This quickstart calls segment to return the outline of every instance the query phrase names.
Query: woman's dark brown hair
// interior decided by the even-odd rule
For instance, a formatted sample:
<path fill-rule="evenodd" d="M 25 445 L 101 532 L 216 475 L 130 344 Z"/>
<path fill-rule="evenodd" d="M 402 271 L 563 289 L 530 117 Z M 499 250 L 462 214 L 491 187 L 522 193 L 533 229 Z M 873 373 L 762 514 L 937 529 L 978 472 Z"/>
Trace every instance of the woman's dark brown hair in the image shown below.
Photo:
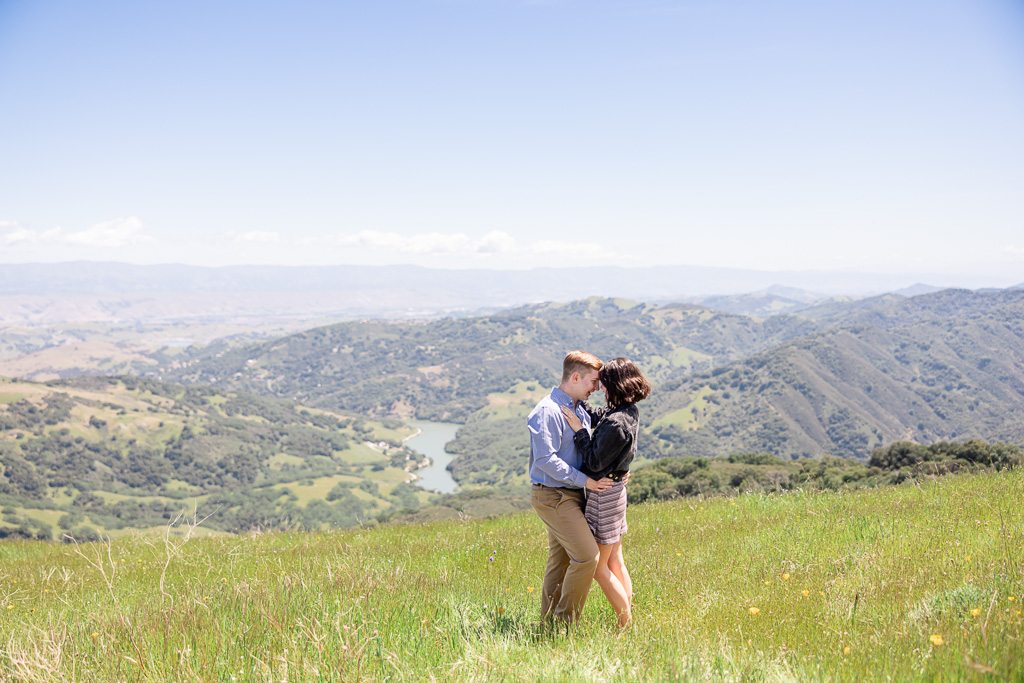
<path fill-rule="evenodd" d="M 614 359 L 603 365 L 599 374 L 602 385 L 607 389 L 609 406 L 620 406 L 637 402 L 649 396 L 651 389 L 649 382 L 637 366 L 628 359 L 619 357 Z"/>

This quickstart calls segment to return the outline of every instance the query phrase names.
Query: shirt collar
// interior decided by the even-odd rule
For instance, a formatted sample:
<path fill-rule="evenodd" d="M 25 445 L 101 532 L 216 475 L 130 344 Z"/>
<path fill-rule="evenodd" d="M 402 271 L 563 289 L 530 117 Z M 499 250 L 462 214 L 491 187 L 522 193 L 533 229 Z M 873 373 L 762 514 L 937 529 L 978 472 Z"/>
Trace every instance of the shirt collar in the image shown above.
<path fill-rule="evenodd" d="M 567 407 L 574 408 L 576 407 L 576 402 L 565 392 L 556 386 L 551 392 L 551 397 L 554 402 L 559 405 L 566 405 Z"/>

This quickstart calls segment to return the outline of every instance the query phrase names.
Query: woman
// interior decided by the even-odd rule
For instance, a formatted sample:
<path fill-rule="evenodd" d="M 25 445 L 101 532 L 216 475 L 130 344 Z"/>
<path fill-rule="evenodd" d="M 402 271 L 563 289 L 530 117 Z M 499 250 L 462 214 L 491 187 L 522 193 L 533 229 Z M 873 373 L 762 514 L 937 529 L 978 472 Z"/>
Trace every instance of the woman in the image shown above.
<path fill-rule="evenodd" d="M 608 406 L 595 409 L 584 402 L 583 406 L 594 422 L 593 433 L 589 434 L 575 414 L 564 406 L 561 411 L 574 432 L 574 442 L 582 458 L 581 471 L 596 480 L 608 476 L 616 482 L 612 487 L 600 493 L 591 492 L 587 500 L 585 515 L 600 552 L 595 578 L 618 615 L 618 627 L 625 627 L 631 619 L 632 584 L 629 573 L 623 561 L 621 536 L 626 533 L 626 491 L 622 480 L 636 454 L 639 417 L 635 403 L 647 397 L 651 390 L 649 382 L 633 362 L 625 358 L 616 358 L 602 366 L 599 376 Z"/>

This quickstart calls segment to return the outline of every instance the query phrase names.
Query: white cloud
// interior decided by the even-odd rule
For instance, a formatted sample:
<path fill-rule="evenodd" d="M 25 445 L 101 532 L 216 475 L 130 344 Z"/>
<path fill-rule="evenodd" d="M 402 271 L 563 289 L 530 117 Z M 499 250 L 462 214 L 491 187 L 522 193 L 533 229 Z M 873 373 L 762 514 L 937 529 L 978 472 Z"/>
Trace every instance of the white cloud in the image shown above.
<path fill-rule="evenodd" d="M 419 254 L 444 254 L 472 252 L 472 240 L 463 233 L 447 234 L 435 232 L 413 235 L 402 235 L 395 233 L 365 230 L 355 234 L 339 235 L 335 243 L 341 247 L 385 250 L 402 253 Z"/>
<path fill-rule="evenodd" d="M 1009 245 L 1004 248 L 1004 252 L 1014 256 L 1020 256 L 1024 255 L 1024 247 Z"/>
<path fill-rule="evenodd" d="M 127 218 L 117 219 L 96 224 L 85 230 L 67 235 L 64 239 L 64 243 L 88 246 L 113 248 L 140 244 L 153 241 L 152 237 L 141 234 L 143 222 L 135 216 Z"/>
<path fill-rule="evenodd" d="M 39 240 L 36 231 L 25 228 L 20 225 L 6 231 L 3 235 L 3 243 L 8 246 L 22 243 L 35 242 Z"/>
<path fill-rule="evenodd" d="M 6 246 L 11 246 L 19 244 L 30 244 L 44 242 L 53 242 L 57 241 L 61 232 L 61 227 L 56 227 L 41 233 L 36 230 L 27 228 L 18 223 L 17 221 L 0 221 L 0 241 Z"/>
<path fill-rule="evenodd" d="M 513 252 L 516 248 L 516 243 L 515 239 L 506 233 L 498 231 L 494 231 L 484 235 L 479 242 L 475 251 L 478 253 L 506 253 Z"/>
<path fill-rule="evenodd" d="M 358 233 L 338 235 L 334 244 L 341 247 L 383 250 L 399 253 L 423 255 L 463 255 L 467 256 L 510 255 L 564 255 L 587 259 L 610 259 L 621 255 L 599 244 L 584 241 L 544 240 L 533 243 L 521 243 L 508 233 L 497 231 L 490 232 L 476 239 L 463 233 L 444 234 L 436 232 L 408 235 L 402 235 L 397 233 L 365 230 Z"/>
<path fill-rule="evenodd" d="M 235 242 L 261 243 L 268 244 L 276 244 L 281 242 L 280 234 L 276 232 L 266 231 L 254 231 L 239 235 L 234 238 Z"/>
<path fill-rule="evenodd" d="M 542 254 L 562 254 L 567 256 L 588 259 L 599 259 L 612 258 L 619 256 L 624 258 L 625 256 L 605 247 L 598 243 L 582 241 L 578 242 L 559 240 L 543 240 L 533 245 L 532 249 Z"/>

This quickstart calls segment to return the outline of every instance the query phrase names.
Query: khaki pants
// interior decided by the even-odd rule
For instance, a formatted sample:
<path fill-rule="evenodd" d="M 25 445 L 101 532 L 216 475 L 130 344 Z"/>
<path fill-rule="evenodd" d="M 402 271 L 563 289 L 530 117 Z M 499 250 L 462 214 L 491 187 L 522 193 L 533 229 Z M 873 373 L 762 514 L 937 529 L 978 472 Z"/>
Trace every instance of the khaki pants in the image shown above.
<path fill-rule="evenodd" d="M 543 617 L 551 616 L 566 622 L 574 622 L 581 613 L 591 586 L 599 556 L 598 548 L 584 515 L 585 503 L 585 492 L 581 489 L 552 488 L 534 484 L 531 488 L 531 499 L 534 508 L 547 527 L 549 551 L 541 599 L 541 612 Z"/>

